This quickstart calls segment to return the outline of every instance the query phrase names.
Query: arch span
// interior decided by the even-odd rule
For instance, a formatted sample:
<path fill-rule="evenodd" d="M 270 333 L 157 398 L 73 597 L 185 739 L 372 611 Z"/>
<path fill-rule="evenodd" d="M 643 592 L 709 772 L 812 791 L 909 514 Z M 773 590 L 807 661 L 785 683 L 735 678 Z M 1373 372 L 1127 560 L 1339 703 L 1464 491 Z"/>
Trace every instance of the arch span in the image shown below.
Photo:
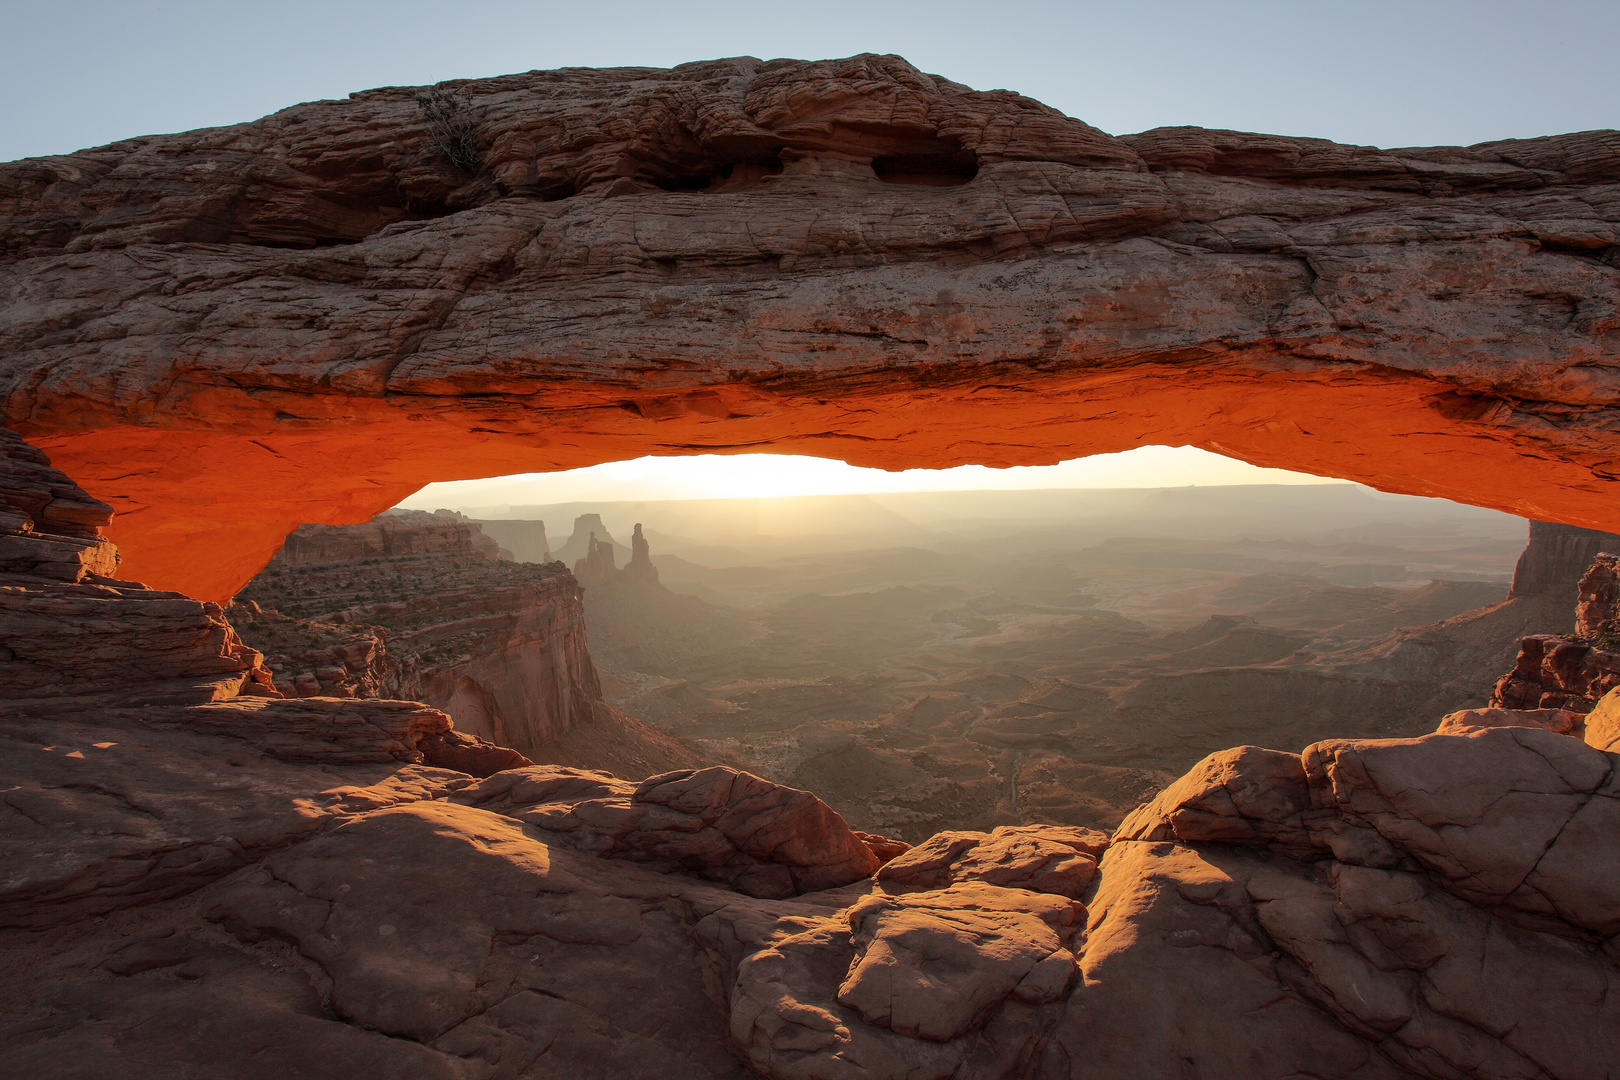
<path fill-rule="evenodd" d="M 1391 151 L 1224 131 L 1161 129 L 1118 139 L 1007 91 L 977 93 L 887 56 L 821 62 L 724 60 L 671 69 L 538 72 L 444 86 L 478 154 L 447 153 L 409 87 L 308 104 L 232 128 L 138 139 L 68 156 L 0 165 L 0 416 L 119 514 L 111 530 L 131 576 L 210 599 L 231 595 L 299 522 L 361 521 L 428 481 L 564 468 L 650 453 L 782 450 L 889 468 L 1037 464 L 1151 443 L 1193 444 L 1245 460 L 1620 531 L 1620 136 L 1609 131 L 1474 146 Z"/>

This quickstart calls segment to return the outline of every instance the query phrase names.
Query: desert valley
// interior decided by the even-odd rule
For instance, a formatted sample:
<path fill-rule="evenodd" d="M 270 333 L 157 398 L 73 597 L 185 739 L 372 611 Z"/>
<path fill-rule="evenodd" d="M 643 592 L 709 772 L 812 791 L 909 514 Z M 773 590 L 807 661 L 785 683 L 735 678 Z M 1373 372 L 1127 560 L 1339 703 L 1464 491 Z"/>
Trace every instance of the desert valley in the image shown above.
<path fill-rule="evenodd" d="M 541 757 L 567 713 L 529 655 L 568 632 L 529 635 L 479 624 L 504 607 L 511 627 L 546 600 L 507 598 L 505 580 L 552 561 L 546 518 L 583 592 L 579 619 L 604 702 L 688 742 L 693 752 L 820 795 L 855 827 L 916 843 L 941 830 L 1046 823 L 1113 829 L 1126 813 L 1209 753 L 1242 743 L 1299 749 L 1323 737 L 1422 735 L 1430 717 L 1484 704 L 1526 635 L 1573 628 L 1575 585 L 1605 535 L 1568 530 L 1583 545 L 1573 552 L 1541 533 L 1526 550 L 1524 521 L 1470 508 L 1328 486 L 950 493 L 519 508 L 528 518 L 396 512 L 367 527 L 305 527 L 237 597 L 275 615 L 229 612 L 244 640 L 280 666 L 300 656 L 280 677 L 284 693 L 315 692 L 332 650 L 363 642 L 344 689 L 366 696 L 418 697 L 448 711 L 458 727 Z M 642 559 L 614 538 L 636 528 L 647 518 Z M 613 553 L 587 560 L 593 537 Z M 565 683 L 595 693 L 577 671 Z"/>
<path fill-rule="evenodd" d="M 1620 132 L 1395 150 L 1192 127 L 1115 137 L 1011 91 L 977 91 L 883 54 L 831 61 L 724 59 L 669 68 L 561 69 L 314 101 L 257 121 L 0 164 L 0 1075 L 22 1077 L 769 1080 L 1356 1080 L 1620 1077 L 1620 319 Z M 423 484 L 704 452 L 798 452 L 893 469 L 1035 465 L 1163 443 L 1346 481 L 401 507 Z"/>

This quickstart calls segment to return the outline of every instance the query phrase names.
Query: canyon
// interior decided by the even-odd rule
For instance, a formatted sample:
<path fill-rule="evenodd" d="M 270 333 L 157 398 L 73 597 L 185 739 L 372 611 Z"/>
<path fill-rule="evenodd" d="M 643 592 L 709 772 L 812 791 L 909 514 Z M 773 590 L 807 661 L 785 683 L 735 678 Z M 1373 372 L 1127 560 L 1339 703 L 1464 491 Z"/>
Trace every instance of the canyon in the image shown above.
<path fill-rule="evenodd" d="M 1042 823 L 1113 829 L 1129 811 L 1207 754 L 1241 742 L 1298 750 L 1321 737 L 1418 735 L 1432 728 L 1435 715 L 1485 705 L 1524 637 L 1573 630 L 1581 550 L 1620 549 L 1620 537 L 1533 522 L 1527 546 L 1521 520 L 1326 486 L 1157 492 L 1051 492 L 853 499 L 760 500 L 752 511 L 720 501 L 605 505 L 596 523 L 646 519 L 659 584 L 628 580 L 624 573 L 582 582 L 589 645 L 608 701 L 760 776 L 815 791 L 857 828 L 918 843 L 938 831 Z M 572 506 L 521 508 L 523 515 L 578 516 Z M 822 536 L 782 537 L 809 519 L 821 522 Z"/>
<path fill-rule="evenodd" d="M 1197 128 L 1113 137 L 1010 91 L 976 92 L 887 56 L 831 61 L 717 60 L 670 69 L 538 72 L 306 104 L 257 121 L 0 166 L 0 893 L 0 1072 L 33 1077 L 766 1077 L 775 1080 L 1115 1080 L 1120 1077 L 1607 1077 L 1620 1053 L 1620 693 L 1613 685 L 1616 574 L 1607 539 L 1569 530 L 1620 528 L 1615 499 L 1620 132 L 1394 151 Z M 716 592 L 777 587 L 660 560 L 639 526 L 624 568 L 605 529 L 577 567 L 528 564 L 456 514 L 373 520 L 425 481 L 577 466 L 636 454 L 779 448 L 891 467 L 1043 462 L 1146 443 L 1176 443 L 1562 523 L 1534 528 L 1508 599 L 1485 577 L 1429 589 L 1380 587 L 1375 563 L 1435 548 L 1268 552 L 1355 578 L 1362 600 L 1318 591 L 1309 626 L 1299 584 L 1242 583 L 1256 620 L 1155 627 L 1157 605 L 1196 611 L 1217 589 L 1168 587 L 1133 607 L 1107 584 L 1187 556 L 1253 567 L 1256 543 L 1104 544 L 1088 555 L 1105 602 L 1054 613 L 945 592 L 878 590 L 839 609 L 861 650 L 910 619 L 982 666 L 1020 666 L 995 640 L 1007 624 L 1092 625 L 1094 655 L 1054 639 L 1070 688 L 1103 671 L 1179 678 L 1195 708 L 1212 668 L 1359 669 L 1424 691 L 1368 712 L 1333 686 L 1308 724 L 1260 725 L 1264 746 L 1180 747 L 1178 771 L 1089 802 L 1086 820 L 979 821 L 906 840 L 856 828 L 816 793 L 741 769 L 610 705 L 584 642 L 592 597 L 693 627 L 667 655 L 623 637 L 603 650 L 622 676 L 759 638 L 747 620 L 669 588 L 684 574 Z M 1031 669 L 1007 672 L 1020 707 L 967 717 L 1016 757 L 1085 711 Z M 1176 699 L 1135 702 L 1145 745 L 1177 727 Z M 1053 774 L 1050 817 L 1077 812 L 1075 776 Z M 647 705 L 666 687 L 620 678 L 619 700 Z M 465 716 L 382 694 L 410 685 Z M 793 595 L 756 620 L 794 631 Z M 469 135 L 454 154 L 435 136 L 434 117 Z M 1477 707 L 1442 706 L 1480 672 Z M 1491 560 L 1463 544 L 1443 556 L 1462 569 Z M 956 719 L 912 708 L 916 731 Z M 831 683 L 850 702 L 886 689 Z M 860 576 L 854 557 L 811 574 Z M 1000 560 L 1015 583 L 1028 551 Z"/>
<path fill-rule="evenodd" d="M 389 512 L 370 523 L 351 526 L 304 526 L 290 535 L 288 544 L 225 610 L 244 643 L 266 655 L 274 690 L 286 698 L 373 698 L 418 700 L 446 714 L 459 731 L 547 763 L 587 760 L 594 766 L 640 775 L 712 762 L 695 748 L 637 721 L 604 701 L 587 644 L 579 583 L 558 563 L 517 563 L 475 524 L 454 513 Z"/>

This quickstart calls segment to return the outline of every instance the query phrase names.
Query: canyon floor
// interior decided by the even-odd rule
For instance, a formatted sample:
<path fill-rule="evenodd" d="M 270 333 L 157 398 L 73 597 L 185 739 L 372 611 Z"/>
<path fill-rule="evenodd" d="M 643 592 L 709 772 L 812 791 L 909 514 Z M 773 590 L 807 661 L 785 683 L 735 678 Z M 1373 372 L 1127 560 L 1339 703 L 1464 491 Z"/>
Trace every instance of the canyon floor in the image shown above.
<path fill-rule="evenodd" d="M 1206 754 L 1242 742 L 1297 750 L 1322 737 L 1417 735 L 1444 711 L 1483 704 L 1495 677 L 1510 667 L 1522 634 L 1568 628 L 1571 600 L 1503 602 L 1525 535 L 1521 519 L 1436 501 L 1392 498 L 1347 485 L 1147 491 L 963 493 L 509 508 L 504 513 L 546 520 L 559 540 L 576 514 L 595 511 L 618 538 L 643 521 L 662 582 L 610 580 L 584 586 L 587 636 L 608 702 L 766 777 L 817 792 L 859 828 L 916 841 L 941 830 L 1045 822 L 1107 828 Z M 1449 664 L 1411 662 L 1422 629 L 1473 612 L 1483 615 L 1440 633 Z"/>

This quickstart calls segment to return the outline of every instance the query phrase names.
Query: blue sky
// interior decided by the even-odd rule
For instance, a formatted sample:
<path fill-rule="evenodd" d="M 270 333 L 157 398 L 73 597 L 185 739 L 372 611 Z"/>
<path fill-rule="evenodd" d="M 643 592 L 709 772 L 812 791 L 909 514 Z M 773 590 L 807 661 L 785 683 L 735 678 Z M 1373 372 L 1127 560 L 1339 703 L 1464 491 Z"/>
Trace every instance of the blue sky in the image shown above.
<path fill-rule="evenodd" d="M 1116 134 L 1176 123 L 1236 128 L 1388 146 L 1457 143 L 1619 126 L 1620 3 L 1615 0 L 1286 2 L 987 3 L 933 2 L 576 2 L 301 0 L 262 2 L 2 0 L 0 159 L 65 152 L 129 136 L 246 121 L 292 104 L 381 85 L 413 84 L 562 66 L 670 65 L 729 55 L 823 58 L 868 51 L 900 53 L 920 67 L 981 89 L 1016 89 Z"/>

